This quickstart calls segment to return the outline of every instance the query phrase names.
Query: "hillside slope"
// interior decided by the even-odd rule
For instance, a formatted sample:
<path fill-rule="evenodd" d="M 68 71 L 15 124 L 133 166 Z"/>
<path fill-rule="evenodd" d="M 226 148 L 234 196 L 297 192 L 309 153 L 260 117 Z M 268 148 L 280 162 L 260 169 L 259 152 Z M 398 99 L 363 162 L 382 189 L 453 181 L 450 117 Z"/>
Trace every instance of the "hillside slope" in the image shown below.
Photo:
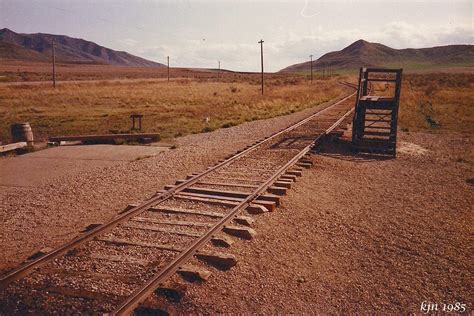
<path fill-rule="evenodd" d="M 428 48 L 414 49 L 394 49 L 378 43 L 370 43 L 363 40 L 359 40 L 339 51 L 327 53 L 313 62 L 313 68 L 317 70 L 327 67 L 334 69 L 355 69 L 363 66 L 372 67 L 406 67 L 411 68 L 437 66 L 474 66 L 474 45 L 452 45 Z M 298 64 L 292 65 L 281 70 L 281 72 L 301 72 L 310 70 L 310 61 Z"/>
<path fill-rule="evenodd" d="M 43 62 L 42 61 L 50 60 L 53 39 L 55 42 L 55 50 L 57 62 L 68 63 L 107 64 L 125 66 L 156 67 L 164 67 L 164 65 L 141 58 L 122 51 L 116 51 L 99 45 L 93 42 L 61 35 L 56 35 L 39 33 L 31 34 L 23 34 L 14 32 L 6 28 L 0 30 L 0 59 L 8 59 Z"/>

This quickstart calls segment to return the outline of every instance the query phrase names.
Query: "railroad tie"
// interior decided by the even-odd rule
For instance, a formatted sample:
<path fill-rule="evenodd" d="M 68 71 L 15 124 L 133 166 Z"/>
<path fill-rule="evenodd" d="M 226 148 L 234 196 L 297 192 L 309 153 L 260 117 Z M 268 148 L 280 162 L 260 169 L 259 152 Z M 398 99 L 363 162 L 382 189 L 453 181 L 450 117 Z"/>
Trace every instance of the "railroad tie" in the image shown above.
<path fill-rule="evenodd" d="M 286 174 L 291 175 L 298 176 L 296 177 L 301 177 L 302 175 L 302 171 L 298 170 L 293 170 L 295 169 L 291 170 L 290 170 L 286 172 Z"/>
<path fill-rule="evenodd" d="M 195 253 L 195 255 L 197 258 L 219 269 L 228 270 L 237 263 L 235 256 L 228 254 L 220 252 L 212 251 L 204 251 L 200 250 Z M 100 237 L 95 240 L 119 245 L 136 246 L 141 247 L 154 248 L 167 251 L 177 252 L 181 252 L 183 249 L 177 246 L 160 244 L 143 242 L 137 241 L 133 241 L 122 239 Z"/>
<path fill-rule="evenodd" d="M 275 182 L 272 184 L 276 187 L 279 187 L 289 189 L 291 189 L 292 183 L 293 182 L 288 181 L 280 180 Z"/>
<path fill-rule="evenodd" d="M 230 191 L 224 191 L 214 190 L 202 188 L 193 187 L 191 188 L 187 188 L 173 196 L 179 198 L 187 197 L 202 198 L 214 200 L 221 200 L 235 202 L 240 202 L 249 195 L 246 193 L 239 192 L 235 195 L 236 192 Z M 266 207 L 271 211 L 275 210 L 275 206 L 279 206 L 280 202 L 280 196 L 272 194 L 263 194 L 259 196 L 253 202 L 253 203 L 262 205 Z M 173 187 L 171 186 L 166 186 L 166 188 Z"/>
<path fill-rule="evenodd" d="M 286 173 L 287 174 L 285 174 L 281 176 L 280 175 L 279 181 L 293 182 L 296 182 L 297 180 L 297 175 L 294 175 Z"/>
<path fill-rule="evenodd" d="M 271 211 L 273 211 L 273 209 L 269 209 L 269 208 L 263 205 L 259 204 L 249 204 L 251 205 L 247 207 L 246 210 L 249 214 L 256 215 L 262 214 Z"/>
<path fill-rule="evenodd" d="M 189 201 L 203 202 L 208 204 L 219 205 L 227 207 L 236 207 L 239 203 L 234 201 L 230 201 L 221 197 L 206 196 L 202 196 L 192 195 L 184 193 L 185 194 L 175 194 L 174 197 L 176 199 L 191 200 Z M 274 211 L 276 207 L 274 202 L 262 201 L 255 200 L 246 208 L 247 212 L 253 215 L 261 214 L 270 211 Z"/>
<path fill-rule="evenodd" d="M 247 227 L 238 226 L 232 225 L 228 225 L 224 226 L 223 231 L 228 234 L 236 237 L 244 239 L 249 240 L 253 239 L 256 235 L 257 234 L 255 230 L 251 228 Z"/>
<path fill-rule="evenodd" d="M 195 255 L 198 259 L 207 263 L 219 269 L 224 270 L 228 270 L 237 264 L 237 261 L 234 255 L 219 252 L 201 251 L 202 250 L 195 252 Z"/>
<path fill-rule="evenodd" d="M 193 265 L 189 264 L 185 264 L 185 265 L 179 267 L 177 273 L 181 275 L 185 280 L 192 282 L 198 281 L 199 282 L 203 282 L 208 280 L 212 273 L 210 271 L 200 267 Z"/>
<path fill-rule="evenodd" d="M 281 196 L 286 194 L 287 190 L 287 188 L 274 185 L 267 189 L 267 191 L 273 194 Z"/>
<path fill-rule="evenodd" d="M 255 220 L 248 216 L 242 215 L 238 216 L 237 215 L 234 219 L 235 222 L 242 225 L 250 227 L 251 226 L 252 226 L 255 221 Z"/>

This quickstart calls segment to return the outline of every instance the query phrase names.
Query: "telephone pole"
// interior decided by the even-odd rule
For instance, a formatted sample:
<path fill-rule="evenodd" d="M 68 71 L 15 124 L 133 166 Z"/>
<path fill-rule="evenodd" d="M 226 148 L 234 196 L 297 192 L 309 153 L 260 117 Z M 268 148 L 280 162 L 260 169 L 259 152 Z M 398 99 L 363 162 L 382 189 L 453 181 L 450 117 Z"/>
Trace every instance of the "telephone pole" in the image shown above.
<path fill-rule="evenodd" d="M 265 41 L 261 40 L 257 43 L 260 43 L 261 49 L 261 93 L 263 96 L 264 92 L 264 70 L 263 53 L 263 44 L 264 42 Z"/>
<path fill-rule="evenodd" d="M 219 81 L 220 75 L 220 71 L 221 63 L 222 62 L 218 61 L 218 75 L 217 76 Z"/>
<path fill-rule="evenodd" d="M 55 60 L 55 42 L 53 38 L 52 43 L 52 62 L 53 80 L 53 86 L 55 89 L 56 85 L 56 77 Z"/>
<path fill-rule="evenodd" d="M 170 58 L 171 57 L 167 56 L 167 79 L 169 83 L 170 79 L 170 61 L 169 63 Z"/>
<path fill-rule="evenodd" d="M 313 63 L 312 59 L 313 55 L 308 56 L 310 57 L 310 61 L 311 77 L 311 83 L 313 83 Z"/>

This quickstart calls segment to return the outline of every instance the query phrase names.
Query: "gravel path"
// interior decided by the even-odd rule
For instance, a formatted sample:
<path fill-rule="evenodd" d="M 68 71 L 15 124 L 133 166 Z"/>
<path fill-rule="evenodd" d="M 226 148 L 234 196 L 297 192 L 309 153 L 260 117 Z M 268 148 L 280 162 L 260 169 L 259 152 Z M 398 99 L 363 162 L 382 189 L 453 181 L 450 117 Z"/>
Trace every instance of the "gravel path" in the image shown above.
<path fill-rule="evenodd" d="M 177 148 L 146 159 L 129 162 L 120 162 L 113 166 L 94 166 L 94 161 L 89 162 L 91 169 L 86 169 L 83 173 L 52 178 L 37 187 L 0 187 L 0 242 L 3 246 L 0 250 L 0 271 L 14 267 L 36 251 L 45 247 L 53 248 L 76 236 L 79 231 L 90 224 L 106 222 L 130 203 L 137 202 L 148 198 L 167 184 L 173 184 L 176 179 L 183 178 L 188 174 L 201 171 L 228 155 L 255 141 L 271 134 L 315 112 L 317 109 L 308 109 L 287 116 L 246 123 L 232 128 L 218 130 L 210 133 L 191 135 L 177 139 Z"/>
<path fill-rule="evenodd" d="M 254 227 L 259 236 L 251 241 L 234 243 L 232 252 L 239 260 L 237 266 L 226 272 L 214 271 L 210 280 L 205 285 L 191 285 L 182 303 L 173 305 L 179 313 L 210 314 L 234 313 L 291 314 L 317 313 L 328 314 L 396 314 L 419 313 L 422 302 L 437 303 L 441 310 L 443 304 L 467 303 L 467 310 L 472 312 L 473 297 L 472 204 L 474 200 L 473 187 L 467 180 L 474 178 L 474 153 L 465 150 L 474 146 L 472 138 L 460 135 L 410 134 L 402 133 L 399 154 L 396 160 L 379 160 L 355 159 L 343 145 L 327 146 L 321 155 L 313 157 L 315 166 L 304 173 L 293 186 L 276 211 L 259 216 Z"/>

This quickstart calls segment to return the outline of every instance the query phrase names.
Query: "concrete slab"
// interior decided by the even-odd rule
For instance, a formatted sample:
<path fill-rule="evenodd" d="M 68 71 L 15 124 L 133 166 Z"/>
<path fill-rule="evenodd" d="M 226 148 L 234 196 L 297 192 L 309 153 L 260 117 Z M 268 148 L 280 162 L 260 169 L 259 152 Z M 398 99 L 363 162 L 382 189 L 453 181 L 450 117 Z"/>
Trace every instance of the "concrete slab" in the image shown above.
<path fill-rule="evenodd" d="M 168 149 L 168 147 L 150 146 L 110 145 L 88 145 L 86 146 L 65 146 L 55 147 L 15 157 L 8 157 L 0 158 L 0 186 L 7 187 L 20 187 L 37 186 L 45 180 L 50 180 L 65 175 L 72 175 L 87 170 L 113 165 L 125 161 L 132 161 L 136 159 L 143 158 L 157 154 Z"/>

